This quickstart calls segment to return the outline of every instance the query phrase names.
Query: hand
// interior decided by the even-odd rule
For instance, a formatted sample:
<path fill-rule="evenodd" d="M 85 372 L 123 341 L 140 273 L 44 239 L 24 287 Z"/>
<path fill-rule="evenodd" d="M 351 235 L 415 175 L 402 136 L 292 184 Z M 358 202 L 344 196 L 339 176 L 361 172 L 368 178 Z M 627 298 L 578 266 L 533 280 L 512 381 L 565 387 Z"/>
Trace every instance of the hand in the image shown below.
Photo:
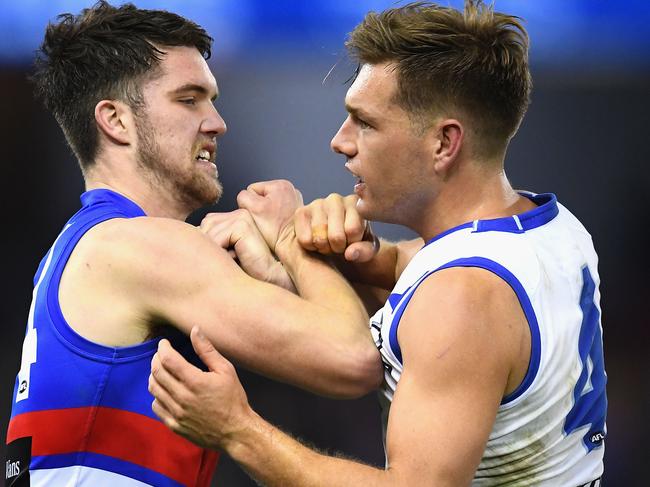
<path fill-rule="evenodd" d="M 294 222 L 296 237 L 301 246 L 308 250 L 317 251 L 322 254 L 343 254 L 346 260 L 356 262 L 366 262 L 372 259 L 377 253 L 379 249 L 379 240 L 373 233 L 369 223 L 359 215 L 356 206 L 358 198 L 355 194 L 344 197 L 333 192 L 327 198 L 315 200 L 308 205 L 300 208 L 296 211 Z"/>
<path fill-rule="evenodd" d="M 247 189 L 240 192 L 237 197 L 238 207 L 246 209 L 250 212 L 256 224 L 270 249 L 275 250 L 280 234 L 287 230 L 291 225 L 295 210 L 303 205 L 302 194 L 287 180 L 274 180 L 250 184 Z"/>
<path fill-rule="evenodd" d="M 200 230 L 220 246 L 226 249 L 234 250 L 234 255 L 238 260 L 240 265 L 245 272 L 256 279 L 275 284 L 291 291 L 296 291 L 293 283 L 281 263 L 275 259 L 248 211 L 240 209 L 227 213 L 211 213 L 206 215 L 200 224 Z"/>
<path fill-rule="evenodd" d="M 208 368 L 210 372 L 203 372 L 188 362 L 165 340 L 160 341 L 157 352 L 152 359 L 149 381 L 149 391 L 155 398 L 152 404 L 152 409 L 171 430 L 204 448 L 224 448 L 235 432 L 242 429 L 253 414 L 233 365 L 220 354 L 195 326 L 191 331 L 190 338 L 195 351 Z"/>

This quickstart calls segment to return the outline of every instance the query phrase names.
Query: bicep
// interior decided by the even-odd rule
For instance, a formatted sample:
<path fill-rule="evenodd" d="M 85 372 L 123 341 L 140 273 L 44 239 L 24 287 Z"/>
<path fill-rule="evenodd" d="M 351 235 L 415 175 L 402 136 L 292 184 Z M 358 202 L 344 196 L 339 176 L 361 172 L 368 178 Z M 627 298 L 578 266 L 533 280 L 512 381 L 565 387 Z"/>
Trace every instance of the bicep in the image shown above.
<path fill-rule="evenodd" d="M 167 240 L 156 239 L 156 243 L 149 246 L 149 255 L 138 262 L 139 286 L 132 287 L 132 292 L 137 298 L 145 316 L 171 324 L 187 334 L 195 326 L 199 326 L 205 334 L 224 355 L 246 367 L 273 378 L 289 382 L 315 392 L 336 395 L 346 395 L 356 388 L 359 380 L 359 347 L 370 348 L 376 353 L 368 334 L 367 340 L 360 340 L 349 316 L 301 298 L 280 287 L 253 279 L 240 269 L 226 252 L 194 229 L 179 228 L 175 236 L 168 235 Z"/>
<path fill-rule="evenodd" d="M 476 270 L 468 272 L 470 279 L 460 278 L 460 285 L 456 285 L 444 275 L 428 278 L 417 290 L 402 317 L 398 331 L 404 366 L 391 408 L 387 433 L 387 453 L 391 468 L 401 470 L 406 485 L 417 484 L 422 486 L 422 479 L 430 479 L 430 485 L 469 485 L 481 458 L 502 399 L 511 367 L 509 341 L 503 334 L 499 321 L 488 301 L 494 298 L 494 294 L 477 288 L 469 289 L 464 285 L 476 279 Z"/>
<path fill-rule="evenodd" d="M 215 337 L 215 343 L 228 351 L 236 358 L 247 350 L 240 350 L 245 344 L 246 333 L 258 323 L 273 320 L 275 303 L 289 309 L 301 306 L 300 300 L 281 288 L 255 280 L 240 269 L 227 252 L 204 236 L 198 229 L 178 222 L 160 221 L 143 221 L 139 232 L 140 238 L 132 236 L 128 244 L 120 249 L 114 260 L 120 263 L 115 275 L 144 321 L 169 324 L 188 334 L 193 326 L 200 326 L 208 336 Z"/>

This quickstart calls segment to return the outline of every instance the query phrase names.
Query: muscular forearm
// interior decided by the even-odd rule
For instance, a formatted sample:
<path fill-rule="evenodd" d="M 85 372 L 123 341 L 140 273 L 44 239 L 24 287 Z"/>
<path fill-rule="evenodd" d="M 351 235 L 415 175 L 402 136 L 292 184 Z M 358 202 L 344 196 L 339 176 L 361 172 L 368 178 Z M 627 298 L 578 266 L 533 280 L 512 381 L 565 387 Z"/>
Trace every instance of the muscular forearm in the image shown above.
<path fill-rule="evenodd" d="M 362 335 L 369 338 L 367 327 L 368 316 L 365 311 L 363 304 L 351 286 L 341 274 L 327 263 L 325 259 L 316 254 L 305 251 L 298 243 L 293 232 L 277 244 L 275 251 L 293 281 L 300 296 L 306 300 L 331 310 L 336 313 L 343 313 L 349 316 L 351 321 Z"/>
<path fill-rule="evenodd" d="M 263 420 L 256 413 L 251 412 L 250 422 L 225 445 L 226 452 L 236 461 L 254 478 L 269 487 L 290 485 L 294 487 L 347 487 L 353 485 L 362 485 L 366 487 L 393 486 L 399 485 L 395 480 L 390 470 L 386 471 L 344 459 L 322 455 L 308 448 Z"/>

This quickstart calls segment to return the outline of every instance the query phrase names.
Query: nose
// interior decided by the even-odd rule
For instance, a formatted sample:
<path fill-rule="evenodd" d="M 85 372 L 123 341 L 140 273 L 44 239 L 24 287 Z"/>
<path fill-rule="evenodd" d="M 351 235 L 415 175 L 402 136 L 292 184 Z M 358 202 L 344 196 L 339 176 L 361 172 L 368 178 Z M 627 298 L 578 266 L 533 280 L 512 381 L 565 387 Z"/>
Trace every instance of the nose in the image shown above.
<path fill-rule="evenodd" d="M 330 145 L 332 150 L 337 153 L 344 155 L 348 158 L 353 158 L 356 154 L 357 150 L 353 135 L 349 116 L 348 116 L 332 139 Z"/>
<path fill-rule="evenodd" d="M 227 129 L 227 125 L 215 107 L 210 103 L 209 111 L 206 117 L 203 121 L 201 125 L 201 131 L 207 134 L 211 137 L 218 137 L 226 133 Z"/>

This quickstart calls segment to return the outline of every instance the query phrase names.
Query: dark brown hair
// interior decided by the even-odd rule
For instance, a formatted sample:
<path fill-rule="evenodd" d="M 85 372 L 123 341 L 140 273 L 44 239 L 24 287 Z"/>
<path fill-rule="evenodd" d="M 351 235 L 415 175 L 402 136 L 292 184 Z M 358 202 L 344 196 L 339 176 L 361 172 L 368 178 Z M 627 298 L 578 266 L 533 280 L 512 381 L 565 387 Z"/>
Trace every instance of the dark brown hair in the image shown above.
<path fill-rule="evenodd" d="M 353 58 L 363 64 L 395 63 L 398 84 L 396 102 L 408 111 L 412 119 L 425 124 L 435 115 L 457 116 L 454 112 L 459 111 L 472 121 L 471 131 L 477 135 L 479 149 L 485 155 L 492 155 L 504 150 L 509 140 L 516 131 L 528 107 L 532 85 L 528 65 L 528 36 L 518 17 L 495 12 L 480 0 L 466 0 L 464 12 L 426 2 L 418 2 L 387 10 L 381 13 L 370 12 L 351 34 L 346 44 Z"/>
<path fill-rule="evenodd" d="M 36 93 L 53 113 L 84 170 L 92 165 L 97 154 L 98 142 L 94 111 L 96 104 L 103 99 L 123 100 L 136 110 L 143 104 L 140 86 L 142 81 L 157 74 L 163 52 L 157 47 L 172 46 L 196 47 L 206 59 L 210 57 L 212 39 L 200 26 L 177 15 L 166 11 L 137 9 L 132 3 L 114 7 L 102 0 L 92 7 L 85 9 L 77 16 L 67 13 L 57 16 L 58 23 L 48 25 L 43 42 L 35 60 L 35 72 L 32 78 L 36 86 Z"/>

